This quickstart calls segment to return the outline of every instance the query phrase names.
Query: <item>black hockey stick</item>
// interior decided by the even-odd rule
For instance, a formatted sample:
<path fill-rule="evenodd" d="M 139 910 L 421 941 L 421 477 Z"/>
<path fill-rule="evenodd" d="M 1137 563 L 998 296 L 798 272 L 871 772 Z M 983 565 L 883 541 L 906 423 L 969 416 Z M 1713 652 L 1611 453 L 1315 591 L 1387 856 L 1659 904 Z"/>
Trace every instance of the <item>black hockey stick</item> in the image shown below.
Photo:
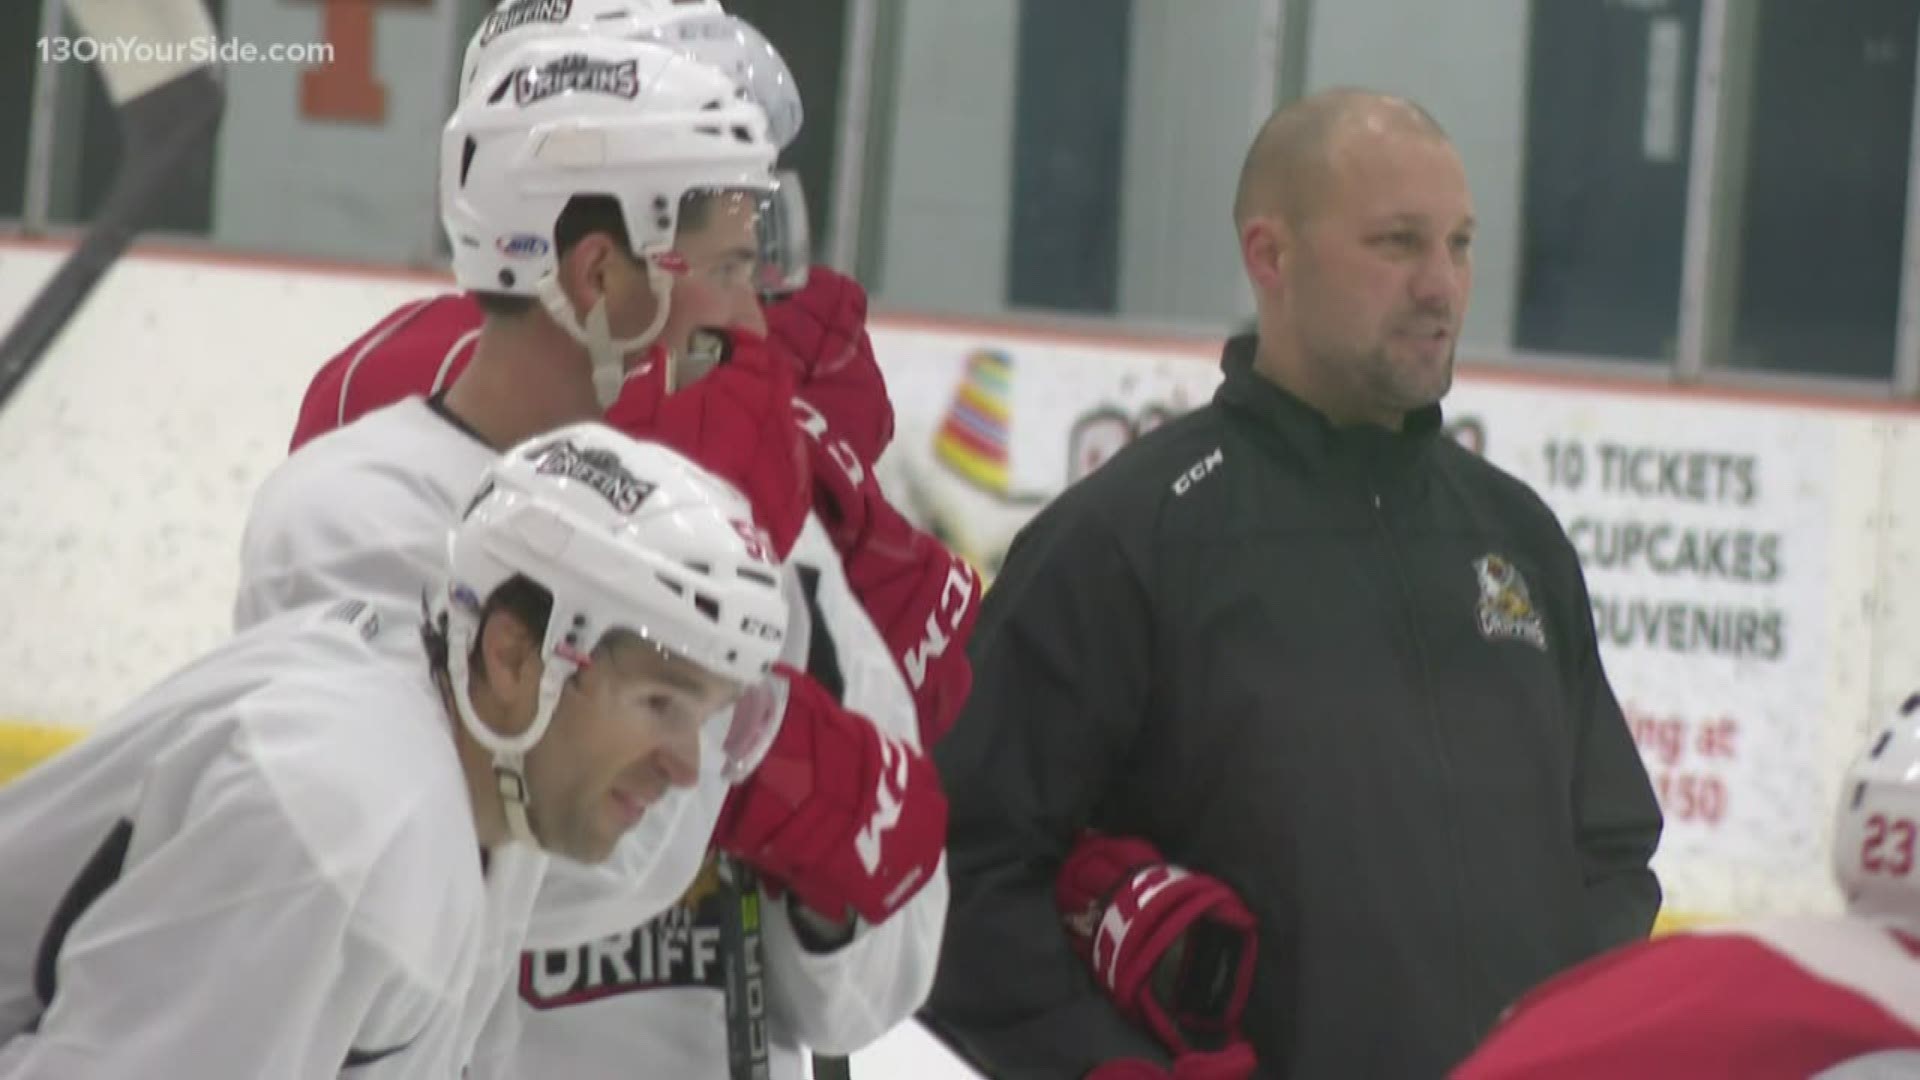
<path fill-rule="evenodd" d="M 202 67 L 188 71 L 122 103 L 117 110 L 120 132 L 120 168 L 108 197 L 81 241 L 0 342 L 0 409 L 4 407 L 112 265 L 149 221 L 155 208 L 181 171 L 209 154 L 224 106 L 225 93 L 214 68 Z"/>
<path fill-rule="evenodd" d="M 725 908 L 721 922 L 721 954 L 725 964 L 725 1006 L 728 1049 L 728 1074 L 731 1080 L 767 1080 L 770 1075 L 762 928 L 762 898 L 757 872 L 730 856 L 719 855 L 717 869 Z"/>

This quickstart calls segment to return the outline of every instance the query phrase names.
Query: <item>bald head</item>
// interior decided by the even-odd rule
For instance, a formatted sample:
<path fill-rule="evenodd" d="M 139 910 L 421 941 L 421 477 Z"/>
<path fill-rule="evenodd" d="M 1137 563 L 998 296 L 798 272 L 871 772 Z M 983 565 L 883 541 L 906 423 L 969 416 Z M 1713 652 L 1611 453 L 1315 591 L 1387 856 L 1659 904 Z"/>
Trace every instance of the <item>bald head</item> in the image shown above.
<path fill-rule="evenodd" d="M 1262 125 L 1247 154 L 1239 178 L 1233 209 L 1236 230 L 1257 216 L 1284 215 L 1297 223 L 1309 215 L 1318 199 L 1341 138 L 1350 132 L 1366 130 L 1387 134 L 1411 134 L 1447 141 L 1447 136 L 1434 117 L 1418 105 L 1403 98 L 1355 88 L 1335 88 L 1310 95 L 1280 108 Z"/>

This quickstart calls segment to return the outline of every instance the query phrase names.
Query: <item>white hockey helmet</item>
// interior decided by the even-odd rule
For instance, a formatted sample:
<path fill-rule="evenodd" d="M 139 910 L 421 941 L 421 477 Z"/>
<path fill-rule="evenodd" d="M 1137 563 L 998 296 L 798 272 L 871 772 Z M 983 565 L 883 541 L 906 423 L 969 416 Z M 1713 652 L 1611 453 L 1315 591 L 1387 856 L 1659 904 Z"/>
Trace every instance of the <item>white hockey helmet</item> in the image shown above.
<path fill-rule="evenodd" d="M 1920 691 L 1908 697 L 1891 724 L 1879 732 L 1849 770 L 1843 786 L 1837 820 L 1833 859 L 1834 872 L 1852 914 L 1920 923 L 1920 831 Z"/>
<path fill-rule="evenodd" d="M 780 149 L 789 147 L 802 127 L 804 114 L 797 86 L 786 61 L 762 33 L 746 21 L 726 13 L 717 0 L 504 0 L 484 19 L 470 40 L 464 55 L 460 85 L 463 95 L 482 70 L 492 67 L 521 44 L 551 36 L 583 34 L 654 42 L 674 47 L 728 75 L 768 116 L 771 138 Z"/>
<path fill-rule="evenodd" d="M 588 350 L 596 394 L 605 408 L 617 397 L 628 356 L 653 343 L 667 317 L 676 256 L 672 252 L 681 213 L 691 197 L 740 194 L 756 199 L 759 254 L 755 286 L 765 291 L 806 269 L 805 203 L 776 179 L 765 117 L 722 73 L 664 45 L 579 35 L 531 40 L 505 56 L 468 90 L 442 133 L 440 201 L 457 283 L 466 290 L 539 298 L 556 322 Z M 644 262 L 657 303 L 653 323 L 634 338 L 615 340 L 607 325 L 603 302 L 578 319 L 557 282 L 556 220 L 571 200 L 592 195 L 611 197 L 618 204 L 633 254 Z"/>
<path fill-rule="evenodd" d="M 567 680 L 590 663 L 593 652 L 609 632 L 623 631 L 740 685 L 737 704 L 701 727 L 701 775 L 733 784 L 756 768 L 778 730 L 785 694 L 773 671 L 788 629 L 789 605 L 769 541 L 753 522 L 750 504 L 736 489 L 668 447 L 636 440 L 596 422 L 585 422 L 524 442 L 495 461 L 463 519 L 450 531 L 445 586 L 429 597 L 429 616 L 445 629 L 448 673 L 462 725 L 490 755 L 515 835 L 534 843 L 524 812 L 529 798 L 523 756 L 545 736 Z M 544 667 L 535 717 L 523 733 L 508 738 L 482 723 L 471 705 L 468 668 L 488 598 L 514 577 L 523 577 L 548 591 L 553 601 L 542 649 Z"/>

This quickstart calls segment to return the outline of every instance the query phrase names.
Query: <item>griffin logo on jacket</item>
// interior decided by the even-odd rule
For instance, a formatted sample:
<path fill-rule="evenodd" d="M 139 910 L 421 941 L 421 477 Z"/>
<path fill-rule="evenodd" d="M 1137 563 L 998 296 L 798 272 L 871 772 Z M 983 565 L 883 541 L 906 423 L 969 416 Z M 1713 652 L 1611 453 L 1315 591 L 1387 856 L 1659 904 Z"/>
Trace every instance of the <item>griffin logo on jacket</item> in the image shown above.
<path fill-rule="evenodd" d="M 622 994 L 665 988 L 706 988 L 724 992 L 726 967 L 721 956 L 721 923 L 729 898 L 712 883 L 712 859 L 683 899 L 649 924 L 571 948 L 522 953 L 519 992 L 528 1006 L 543 1010 L 578 1005 Z"/>
<path fill-rule="evenodd" d="M 1501 555 L 1489 554 L 1475 561 L 1473 566 L 1479 588 L 1478 621 L 1481 634 L 1490 641 L 1506 638 L 1518 639 L 1544 651 L 1546 647 L 1543 620 L 1531 601 L 1527 583 L 1516 566 Z"/>

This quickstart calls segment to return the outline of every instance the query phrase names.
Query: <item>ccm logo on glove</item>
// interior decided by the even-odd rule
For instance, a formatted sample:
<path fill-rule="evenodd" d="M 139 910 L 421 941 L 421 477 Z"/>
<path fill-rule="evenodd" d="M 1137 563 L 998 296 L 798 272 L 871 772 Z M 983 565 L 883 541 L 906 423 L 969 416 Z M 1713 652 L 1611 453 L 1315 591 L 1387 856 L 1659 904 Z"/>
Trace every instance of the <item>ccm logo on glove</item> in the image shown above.
<path fill-rule="evenodd" d="M 890 739 L 880 741 L 882 765 L 876 789 L 874 812 L 856 837 L 856 848 L 863 866 L 870 875 L 878 872 L 882 856 L 882 834 L 897 825 L 902 812 L 902 800 L 908 780 L 907 759 L 900 744 Z"/>
<path fill-rule="evenodd" d="M 1142 869 L 1122 889 L 1108 906 L 1102 916 L 1092 944 L 1091 963 L 1104 986 L 1111 992 L 1119 987 L 1118 959 L 1141 911 L 1150 908 L 1167 887 L 1191 875 L 1181 868 L 1163 864 Z"/>
<path fill-rule="evenodd" d="M 857 488 L 864 484 L 866 477 L 866 470 L 855 451 L 844 440 L 832 434 L 823 415 L 804 399 L 794 398 L 793 403 L 794 411 L 803 431 L 818 443 L 844 472 L 851 487 Z"/>
<path fill-rule="evenodd" d="M 908 649 L 904 656 L 904 667 L 911 686 L 916 692 L 924 685 L 931 662 L 943 656 L 951 643 L 950 630 L 961 625 L 973 595 L 975 579 L 970 567 L 956 558 L 950 565 L 940 597 L 939 606 L 928 614 L 922 639 L 917 645 Z"/>
<path fill-rule="evenodd" d="M 768 885 L 791 893 L 820 916 L 838 921 L 853 913 L 873 925 L 886 920 L 930 880 L 944 850 L 948 808 L 933 763 L 911 745 L 881 733 L 867 718 L 842 708 L 811 676 L 783 667 L 789 686 L 788 709 L 774 743 L 757 770 L 730 793 L 714 835 L 715 846 L 757 868 Z"/>
<path fill-rule="evenodd" d="M 1257 929 L 1253 915 L 1224 882 L 1171 864 L 1145 840 L 1086 832 L 1067 856 L 1056 880 L 1056 904 L 1071 944 L 1126 1019 L 1145 1028 L 1175 1055 L 1229 1049 L 1241 1042 L 1239 1026 L 1250 990 L 1257 948 Z"/>

